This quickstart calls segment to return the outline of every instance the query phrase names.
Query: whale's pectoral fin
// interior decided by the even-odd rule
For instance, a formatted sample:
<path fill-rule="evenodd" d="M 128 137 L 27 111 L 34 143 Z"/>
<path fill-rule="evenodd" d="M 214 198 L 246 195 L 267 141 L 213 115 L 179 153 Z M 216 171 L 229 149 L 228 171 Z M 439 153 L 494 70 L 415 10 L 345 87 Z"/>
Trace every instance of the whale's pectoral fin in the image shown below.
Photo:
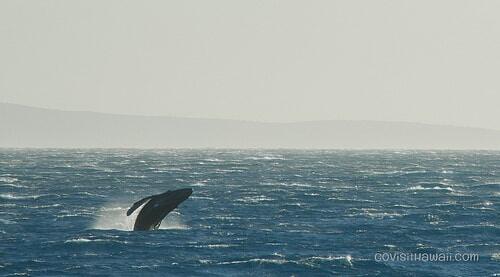
<path fill-rule="evenodd" d="M 154 226 L 154 230 L 160 229 L 159 228 L 161 224 L 161 221 L 160 221 Z"/>
<path fill-rule="evenodd" d="M 127 214 L 128 217 L 131 214 L 139 207 L 147 201 L 153 197 L 151 196 L 144 198 L 134 203 L 129 209 L 126 214 Z"/>

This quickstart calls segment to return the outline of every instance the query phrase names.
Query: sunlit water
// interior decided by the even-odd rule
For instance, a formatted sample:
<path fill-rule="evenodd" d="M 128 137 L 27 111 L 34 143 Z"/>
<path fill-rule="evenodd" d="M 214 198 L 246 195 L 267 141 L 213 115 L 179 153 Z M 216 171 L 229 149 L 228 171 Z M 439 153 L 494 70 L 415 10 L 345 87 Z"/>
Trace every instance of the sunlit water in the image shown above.
<path fill-rule="evenodd" d="M 430 276 L 439 275 L 492 276 L 500 273 L 500 172 L 500 152 L 332 151 L 228 150 L 9 150 L 0 150 L 0 275 L 112 275 L 231 276 L 239 275 L 292 276 L 358 275 L 369 276 Z M 132 203 L 148 195 L 185 187 L 193 188 L 194 194 L 165 219 L 160 230 L 148 232 L 131 232 L 135 215 L 128 217 L 124 214 Z M 435 253 L 479 253 L 479 262 L 379 262 L 374 260 L 374 254 L 382 252 Z"/>

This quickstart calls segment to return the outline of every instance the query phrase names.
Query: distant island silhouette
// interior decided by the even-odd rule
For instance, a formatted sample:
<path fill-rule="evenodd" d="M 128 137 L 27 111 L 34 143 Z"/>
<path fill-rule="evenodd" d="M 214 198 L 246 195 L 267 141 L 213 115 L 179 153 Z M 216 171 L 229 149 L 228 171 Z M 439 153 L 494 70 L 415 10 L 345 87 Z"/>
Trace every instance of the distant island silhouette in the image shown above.
<path fill-rule="evenodd" d="M 25 148 L 193 148 L 281 148 L 304 149 L 481 149 L 500 150 L 500 130 L 400 122 L 332 120 L 289 123 L 272 123 L 216 119 L 204 119 L 158 116 L 121 115 L 81 111 L 62 111 L 5 103 L 0 103 L 0 147 Z"/>

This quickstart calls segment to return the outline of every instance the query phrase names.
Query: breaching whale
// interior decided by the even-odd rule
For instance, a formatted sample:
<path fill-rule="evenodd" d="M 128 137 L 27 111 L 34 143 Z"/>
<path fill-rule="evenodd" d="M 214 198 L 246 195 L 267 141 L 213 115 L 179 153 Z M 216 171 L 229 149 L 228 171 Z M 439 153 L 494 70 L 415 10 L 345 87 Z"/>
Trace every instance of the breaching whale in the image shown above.
<path fill-rule="evenodd" d="M 177 207 L 181 203 L 187 199 L 192 193 L 192 188 L 186 188 L 167 192 L 146 197 L 134 203 L 129 209 L 126 214 L 128 216 L 134 212 L 137 208 L 146 203 L 137 216 L 134 226 L 134 230 L 157 230 L 165 216 Z"/>

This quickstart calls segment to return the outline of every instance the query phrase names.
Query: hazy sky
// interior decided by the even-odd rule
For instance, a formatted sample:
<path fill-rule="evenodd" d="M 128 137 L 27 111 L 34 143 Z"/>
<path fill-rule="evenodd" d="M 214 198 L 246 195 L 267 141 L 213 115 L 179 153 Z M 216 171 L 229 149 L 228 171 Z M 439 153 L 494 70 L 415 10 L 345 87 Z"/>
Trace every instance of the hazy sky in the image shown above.
<path fill-rule="evenodd" d="M 231 0 L 167 1 L 50 1 L 17 1 L 2 0 L 0 4 L 0 101 L 68 110 L 85 110 L 118 113 L 224 118 L 266 121 L 295 121 L 325 119 L 359 119 L 426 122 L 500 129 L 500 1 L 460 0 L 438 1 L 352 1 Z"/>

